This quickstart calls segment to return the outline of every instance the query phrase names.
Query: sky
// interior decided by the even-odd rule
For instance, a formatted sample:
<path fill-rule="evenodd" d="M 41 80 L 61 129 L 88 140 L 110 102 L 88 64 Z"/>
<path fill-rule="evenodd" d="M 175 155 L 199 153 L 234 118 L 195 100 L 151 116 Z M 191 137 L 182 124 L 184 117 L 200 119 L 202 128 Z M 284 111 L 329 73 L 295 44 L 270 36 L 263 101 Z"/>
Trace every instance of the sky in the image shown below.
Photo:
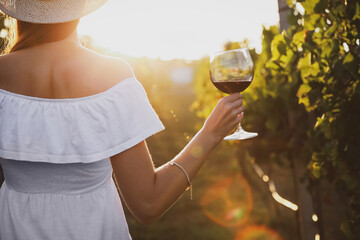
<path fill-rule="evenodd" d="M 110 50 L 136 57 L 146 56 L 152 58 L 171 59 L 176 58 L 191 59 L 198 59 L 211 53 L 222 50 L 225 43 L 229 41 L 241 41 L 246 38 L 250 40 L 250 47 L 261 51 L 261 34 L 263 26 L 267 27 L 278 24 L 279 20 L 277 0 L 157 0 L 109 0 L 104 6 L 95 12 L 81 19 L 78 32 L 82 35 L 90 35 L 94 40 L 95 44 Z"/>

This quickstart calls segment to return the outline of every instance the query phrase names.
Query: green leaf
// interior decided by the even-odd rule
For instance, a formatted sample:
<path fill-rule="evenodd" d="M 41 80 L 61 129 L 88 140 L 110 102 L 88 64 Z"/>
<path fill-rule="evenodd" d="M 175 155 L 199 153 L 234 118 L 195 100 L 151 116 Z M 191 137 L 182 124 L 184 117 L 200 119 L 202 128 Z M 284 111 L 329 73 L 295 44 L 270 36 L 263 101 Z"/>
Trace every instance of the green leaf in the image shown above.
<path fill-rule="evenodd" d="M 278 50 L 281 55 L 286 55 L 286 53 L 287 47 L 285 42 L 279 42 L 278 46 L 277 47 Z"/>
<path fill-rule="evenodd" d="M 295 33 L 293 37 L 292 42 L 296 47 L 297 48 L 302 46 L 302 45 L 305 41 L 306 35 L 306 31 L 301 31 L 296 33 Z"/>
<path fill-rule="evenodd" d="M 327 0 L 321 0 L 315 5 L 314 10 L 314 12 L 320 13 L 324 12 L 325 8 L 326 10 L 327 4 Z"/>
<path fill-rule="evenodd" d="M 318 27 L 324 27 L 325 25 L 325 20 L 321 14 L 314 13 L 310 15 L 305 15 L 304 18 L 304 28 L 309 31 L 314 30 Z"/>
<path fill-rule="evenodd" d="M 315 129 L 319 127 L 322 123 L 324 119 L 325 115 L 323 114 L 321 118 L 318 117 L 316 123 L 314 127 Z"/>
<path fill-rule="evenodd" d="M 333 25 L 328 28 L 327 29 L 324 34 L 325 39 L 326 38 L 329 38 L 333 36 L 335 32 L 338 28 L 338 26 L 336 22 L 334 22 Z"/>
<path fill-rule="evenodd" d="M 315 9 L 315 7 L 319 2 L 321 0 L 306 0 L 301 3 L 301 4 L 305 10 L 305 14 L 309 14 L 314 13 Z"/>
<path fill-rule="evenodd" d="M 318 163 L 316 162 L 312 164 L 312 173 L 315 178 L 320 178 L 321 174 L 321 165 Z"/>
<path fill-rule="evenodd" d="M 321 41 L 321 44 L 319 44 L 321 52 L 320 56 L 323 58 L 330 58 L 336 55 L 338 55 L 339 49 L 340 51 L 339 45 L 339 41 L 336 39 L 325 39 Z"/>
<path fill-rule="evenodd" d="M 343 64 L 345 64 L 353 62 L 354 58 L 354 56 L 349 52 L 350 53 L 346 54 L 345 58 L 343 60 Z"/>
<path fill-rule="evenodd" d="M 283 55 L 284 51 L 286 56 L 286 43 L 283 35 L 280 34 L 276 35 L 271 43 L 271 45 L 272 59 L 275 60 L 279 59 L 280 56 Z M 284 44 L 285 46 L 285 51 L 284 48 Z"/>
<path fill-rule="evenodd" d="M 273 62 L 275 61 L 268 61 L 265 66 L 267 66 L 265 67 L 271 69 L 276 70 L 280 69 L 280 66 L 277 64 Z"/>
<path fill-rule="evenodd" d="M 306 95 L 310 90 L 311 92 L 311 87 L 306 83 L 302 83 L 304 84 L 301 84 L 298 90 L 297 95 L 300 98 L 306 96 Z"/>
<path fill-rule="evenodd" d="M 304 57 L 299 60 L 297 68 L 299 69 L 303 80 L 305 83 L 307 82 L 309 77 L 315 77 L 319 74 L 320 70 L 320 67 L 319 62 L 313 60 L 313 54 L 311 53 L 307 53 Z"/>
<path fill-rule="evenodd" d="M 307 93 L 311 91 L 311 87 L 306 83 L 303 83 L 299 88 L 297 93 L 298 101 L 299 104 L 303 104 L 307 110 L 310 106 L 310 102 L 308 96 L 307 98 Z"/>
<path fill-rule="evenodd" d="M 356 3 L 356 8 L 355 13 L 352 19 L 354 21 L 358 19 L 359 21 L 360 19 L 360 4 L 358 3 Z"/>

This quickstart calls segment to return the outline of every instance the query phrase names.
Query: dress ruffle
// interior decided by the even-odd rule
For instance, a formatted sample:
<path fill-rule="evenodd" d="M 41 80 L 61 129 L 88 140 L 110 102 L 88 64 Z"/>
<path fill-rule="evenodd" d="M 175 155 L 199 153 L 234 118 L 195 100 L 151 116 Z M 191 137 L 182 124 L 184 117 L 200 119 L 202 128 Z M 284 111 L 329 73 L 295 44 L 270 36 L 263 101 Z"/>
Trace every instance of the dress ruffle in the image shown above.
<path fill-rule="evenodd" d="M 10 92 L 0 89 L 0 157 L 6 159 L 39 162 L 64 163 L 74 163 L 78 162 L 87 163 L 105 159 L 132 147 L 153 134 L 164 129 L 163 125 L 149 102 L 145 91 L 135 77 L 131 77 L 120 82 L 111 88 L 103 92 L 85 97 L 61 99 L 50 99 L 33 97 Z"/>

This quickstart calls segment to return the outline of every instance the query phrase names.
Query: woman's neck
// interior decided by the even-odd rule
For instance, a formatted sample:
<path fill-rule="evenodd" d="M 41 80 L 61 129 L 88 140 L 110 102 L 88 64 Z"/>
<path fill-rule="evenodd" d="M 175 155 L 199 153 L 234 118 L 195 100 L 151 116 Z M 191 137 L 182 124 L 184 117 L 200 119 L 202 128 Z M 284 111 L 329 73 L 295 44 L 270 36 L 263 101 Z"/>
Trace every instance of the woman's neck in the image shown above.
<path fill-rule="evenodd" d="M 27 48 L 19 51 L 19 52 L 24 50 L 30 53 L 37 53 L 35 54 L 39 56 L 43 56 L 52 57 L 50 56 L 58 57 L 66 55 L 72 55 L 76 53 L 79 49 L 83 48 L 77 33 L 77 32 L 76 28 L 69 36 L 64 39 L 58 41 L 48 42 L 42 44 L 36 45 L 30 48 Z"/>
<path fill-rule="evenodd" d="M 75 29 L 69 36 L 64 39 L 63 39 L 59 41 L 51 42 L 45 44 L 51 45 L 55 45 L 57 46 L 61 45 L 68 46 L 78 46 L 78 47 L 82 46 L 80 40 L 78 36 L 77 29 Z"/>

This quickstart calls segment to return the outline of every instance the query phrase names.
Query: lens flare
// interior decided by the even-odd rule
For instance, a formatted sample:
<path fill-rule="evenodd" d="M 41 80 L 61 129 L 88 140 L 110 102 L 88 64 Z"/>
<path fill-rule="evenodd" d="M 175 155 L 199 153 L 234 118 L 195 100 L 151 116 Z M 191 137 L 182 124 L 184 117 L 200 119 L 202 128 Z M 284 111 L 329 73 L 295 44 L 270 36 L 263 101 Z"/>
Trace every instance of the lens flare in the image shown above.
<path fill-rule="evenodd" d="M 249 226 L 240 231 L 236 236 L 235 240 L 283 240 L 283 238 L 275 231 L 265 226 L 261 226 L 253 225 L 254 226 Z"/>
<path fill-rule="evenodd" d="M 228 227 L 238 226 L 246 222 L 249 217 L 253 207 L 253 200 L 251 190 L 249 185 L 245 179 L 239 174 L 231 177 L 227 177 L 220 180 L 208 188 L 201 200 L 200 204 L 205 215 L 217 224 Z"/>

